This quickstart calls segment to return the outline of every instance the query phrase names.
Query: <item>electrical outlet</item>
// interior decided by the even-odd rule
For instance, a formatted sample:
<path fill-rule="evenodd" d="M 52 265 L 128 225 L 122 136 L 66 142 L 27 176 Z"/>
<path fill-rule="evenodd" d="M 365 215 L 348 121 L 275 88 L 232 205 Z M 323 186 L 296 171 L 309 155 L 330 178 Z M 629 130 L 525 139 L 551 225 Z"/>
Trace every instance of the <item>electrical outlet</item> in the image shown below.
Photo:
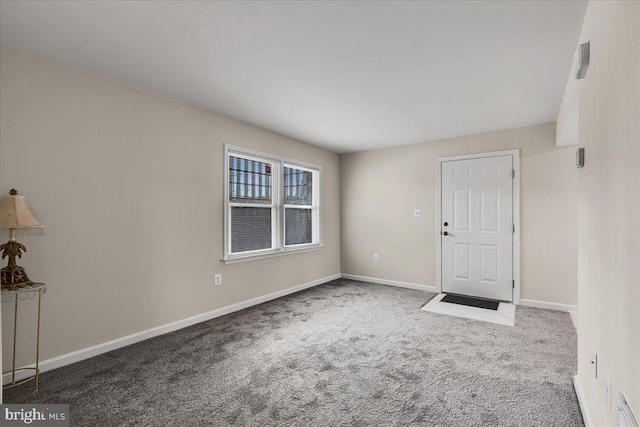
<path fill-rule="evenodd" d="M 222 285 L 222 274 L 215 274 L 214 279 L 214 285 L 217 286 Z"/>
<path fill-rule="evenodd" d="M 413 214 L 414 218 L 421 218 L 422 216 L 422 209 L 414 209 Z"/>
<path fill-rule="evenodd" d="M 379 262 L 379 255 L 377 254 L 373 254 L 373 262 Z"/>
<path fill-rule="evenodd" d="M 597 354 L 596 352 L 593 352 L 591 362 L 594 374 L 594 376 L 597 380 L 598 377 L 597 372 L 598 374 L 597 365 L 598 361 Z"/>
<path fill-rule="evenodd" d="M 609 376 L 605 373 L 604 381 L 605 379 L 605 384 L 604 394 L 605 404 L 609 410 L 610 412 L 611 410 L 611 382 Z"/>

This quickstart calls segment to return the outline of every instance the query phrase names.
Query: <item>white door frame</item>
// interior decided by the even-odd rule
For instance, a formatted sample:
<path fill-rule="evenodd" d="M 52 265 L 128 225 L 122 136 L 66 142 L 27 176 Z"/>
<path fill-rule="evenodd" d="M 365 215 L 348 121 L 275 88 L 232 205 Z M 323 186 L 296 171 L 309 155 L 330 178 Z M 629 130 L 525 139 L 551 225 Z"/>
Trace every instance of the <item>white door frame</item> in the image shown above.
<path fill-rule="evenodd" d="M 442 194 L 441 183 L 442 163 L 447 161 L 475 159 L 508 155 L 512 155 L 513 165 L 515 176 L 513 180 L 513 221 L 515 228 L 513 235 L 513 278 L 514 282 L 513 299 L 513 304 L 520 304 L 520 158 L 519 149 L 511 149 L 498 151 L 443 157 L 437 159 L 437 178 L 436 201 L 436 286 L 439 293 L 442 293 L 442 244 L 441 239 L 442 225 L 441 212 Z"/>

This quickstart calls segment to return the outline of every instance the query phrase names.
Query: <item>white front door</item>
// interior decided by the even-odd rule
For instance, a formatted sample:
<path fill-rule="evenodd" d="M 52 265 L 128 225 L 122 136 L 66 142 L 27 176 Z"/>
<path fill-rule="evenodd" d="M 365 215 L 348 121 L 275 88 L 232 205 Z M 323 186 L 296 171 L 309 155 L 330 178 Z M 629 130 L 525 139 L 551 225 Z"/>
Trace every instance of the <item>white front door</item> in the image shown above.
<path fill-rule="evenodd" d="M 442 291 L 446 292 L 506 301 L 513 301 L 513 158 L 510 154 L 498 156 L 459 160 L 443 161 L 441 171 L 441 249 Z"/>

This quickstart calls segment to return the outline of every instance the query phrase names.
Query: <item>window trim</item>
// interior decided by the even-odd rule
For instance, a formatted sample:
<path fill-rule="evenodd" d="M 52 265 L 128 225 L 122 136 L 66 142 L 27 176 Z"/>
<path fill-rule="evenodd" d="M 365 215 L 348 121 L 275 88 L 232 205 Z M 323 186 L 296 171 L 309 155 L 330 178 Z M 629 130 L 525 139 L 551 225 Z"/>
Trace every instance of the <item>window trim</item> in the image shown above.
<path fill-rule="evenodd" d="M 229 144 L 224 144 L 224 227 L 223 234 L 224 238 L 223 251 L 224 256 L 222 261 L 226 264 L 268 258 L 277 256 L 308 252 L 322 249 L 322 166 Z M 272 205 L 262 205 L 265 207 L 270 206 L 275 217 L 272 223 L 272 248 L 239 253 L 231 253 L 230 207 L 241 204 L 229 203 L 229 157 L 234 154 L 244 157 L 249 157 L 255 160 L 272 162 L 276 173 L 272 173 Z M 284 182 L 284 171 L 285 165 L 289 167 L 300 168 L 314 173 L 312 211 L 316 219 L 316 225 L 312 233 L 316 238 L 313 243 L 293 245 L 285 245 L 285 227 Z M 308 205 L 285 205 L 309 209 Z"/>

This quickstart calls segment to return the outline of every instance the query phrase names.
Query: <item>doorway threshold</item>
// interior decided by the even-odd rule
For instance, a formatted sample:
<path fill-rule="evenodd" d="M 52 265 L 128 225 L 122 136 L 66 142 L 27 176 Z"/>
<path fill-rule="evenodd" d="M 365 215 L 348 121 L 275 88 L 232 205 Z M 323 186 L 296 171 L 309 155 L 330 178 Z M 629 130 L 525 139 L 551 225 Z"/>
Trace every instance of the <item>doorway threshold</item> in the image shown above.
<path fill-rule="evenodd" d="M 515 324 L 515 315 L 516 307 L 513 303 L 500 302 L 497 310 L 493 310 L 451 303 L 443 302 L 442 299 L 448 294 L 440 293 L 421 308 L 421 310 L 428 312 L 464 318 L 513 327 Z"/>

